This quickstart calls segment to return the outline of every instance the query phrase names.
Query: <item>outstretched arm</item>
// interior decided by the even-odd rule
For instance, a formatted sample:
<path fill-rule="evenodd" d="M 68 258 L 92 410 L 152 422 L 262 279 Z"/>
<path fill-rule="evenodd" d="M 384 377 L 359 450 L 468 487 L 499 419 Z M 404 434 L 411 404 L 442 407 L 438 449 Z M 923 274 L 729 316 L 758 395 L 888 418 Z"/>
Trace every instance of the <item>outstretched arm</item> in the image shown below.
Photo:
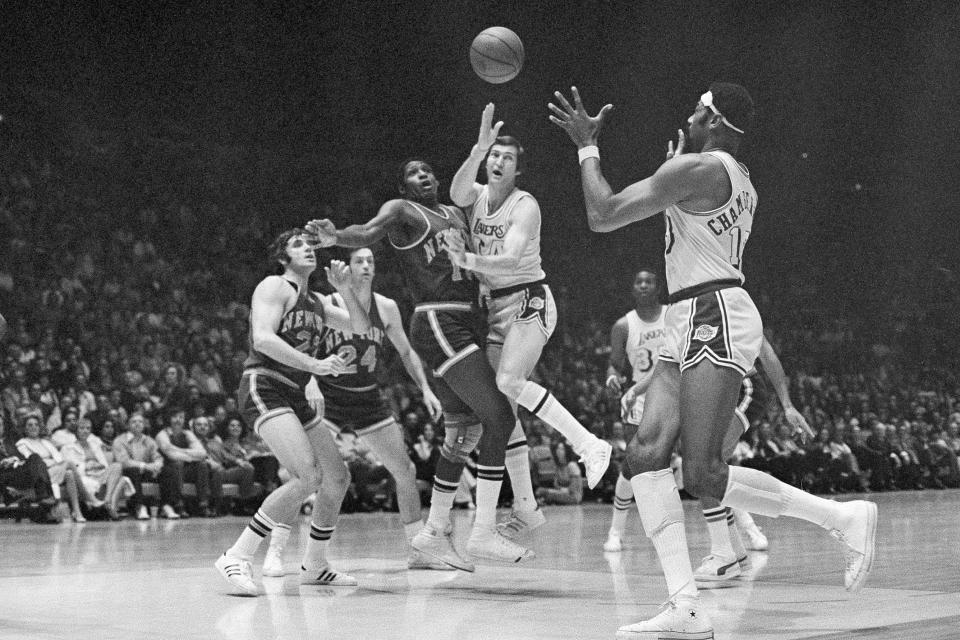
<path fill-rule="evenodd" d="M 350 269 L 343 261 L 332 260 L 329 267 L 325 267 L 326 276 L 331 285 L 335 287 L 344 301 L 346 311 L 333 305 L 328 297 L 321 297 L 324 308 L 325 322 L 334 329 L 347 333 L 365 334 L 370 328 L 369 316 L 358 300 L 350 284 Z"/>
<path fill-rule="evenodd" d="M 520 260 L 525 246 L 536 234 L 540 224 L 540 212 L 538 204 L 531 198 L 523 198 L 518 203 L 511 215 L 512 223 L 505 236 L 502 252 L 496 255 L 483 255 L 467 252 L 463 237 L 454 230 L 447 232 L 444 247 L 449 254 L 452 262 L 458 266 L 479 273 L 491 275 L 510 275 L 516 272 L 520 265 Z"/>
<path fill-rule="evenodd" d="M 399 222 L 403 213 L 403 201 L 399 199 L 393 199 L 383 204 L 375 217 L 363 224 L 351 225 L 343 229 L 338 230 L 330 219 L 312 220 L 305 225 L 307 232 L 315 238 L 321 248 L 333 246 L 339 246 L 355 248 L 369 246 L 387 234 L 390 226 Z"/>
<path fill-rule="evenodd" d="M 453 202 L 461 207 L 467 207 L 473 204 L 476 200 L 482 187 L 476 181 L 478 171 L 490 148 L 495 142 L 503 122 L 499 121 L 493 126 L 494 104 L 489 102 L 483 110 L 477 143 L 472 148 L 470 154 L 455 174 L 450 187 L 450 195 Z"/>
<path fill-rule="evenodd" d="M 815 435 L 803 416 L 794 406 L 789 395 L 788 379 L 777 355 L 769 341 L 764 336 L 758 358 L 771 382 L 784 410 L 785 417 L 789 424 L 806 437 L 813 438 Z"/>
<path fill-rule="evenodd" d="M 566 131 L 581 152 L 581 178 L 589 226 L 592 231 L 607 232 L 660 213 L 670 206 L 688 198 L 705 168 L 696 156 L 679 156 L 665 163 L 650 177 L 635 183 L 615 194 L 600 170 L 599 153 L 596 147 L 603 122 L 614 106 L 606 104 L 596 116 L 588 116 L 576 87 L 571 87 L 575 107 L 559 91 L 554 94 L 560 106 L 549 104 L 552 113 L 549 117 L 552 122 Z"/>
<path fill-rule="evenodd" d="M 389 299 L 381 298 L 381 303 L 379 307 L 384 323 L 385 332 L 397 351 L 408 373 L 420 389 L 422 393 L 424 402 L 433 420 L 437 420 L 442 413 L 441 405 L 429 386 L 422 361 L 416 352 L 412 348 L 407 337 L 404 333 L 399 309 L 395 301 Z"/>

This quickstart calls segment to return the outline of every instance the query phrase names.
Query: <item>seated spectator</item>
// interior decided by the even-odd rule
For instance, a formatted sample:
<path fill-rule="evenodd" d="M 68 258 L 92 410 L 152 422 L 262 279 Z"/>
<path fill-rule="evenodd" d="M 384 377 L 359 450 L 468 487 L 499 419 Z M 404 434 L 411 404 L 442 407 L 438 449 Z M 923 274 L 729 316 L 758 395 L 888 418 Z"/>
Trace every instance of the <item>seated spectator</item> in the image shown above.
<path fill-rule="evenodd" d="M 172 486 L 176 486 L 177 500 L 176 508 L 180 517 L 189 516 L 183 501 L 182 495 L 184 482 L 191 482 L 195 485 L 197 494 L 197 514 L 211 518 L 219 515 L 211 504 L 212 500 L 219 501 L 222 487 L 213 485 L 219 478 L 208 463 L 209 457 L 202 444 L 193 433 L 185 428 L 185 413 L 183 409 L 174 409 L 169 418 L 169 425 L 157 434 L 156 439 L 160 451 L 164 458 L 164 465 L 160 475 L 171 478 Z M 217 496 L 213 495 L 212 491 L 218 491 Z"/>
<path fill-rule="evenodd" d="M 266 444 L 253 429 L 247 428 L 239 417 L 233 417 L 228 425 L 228 431 L 232 430 L 231 424 L 235 421 L 241 425 L 243 432 L 240 438 L 240 444 L 246 453 L 247 460 L 251 462 L 255 469 L 255 479 L 267 488 L 277 486 L 289 480 L 289 474 L 284 470 L 280 468 L 279 462 L 276 457 Z"/>
<path fill-rule="evenodd" d="M 79 420 L 79 411 L 72 407 L 64 411 L 62 425 L 50 434 L 50 439 L 58 449 L 62 450 L 65 445 L 76 443 Z"/>
<path fill-rule="evenodd" d="M 92 434 L 92 423 L 88 418 L 84 418 L 78 423 L 75 441 L 64 445 L 61 452 L 65 459 L 73 463 L 79 478 L 87 493 L 104 502 L 107 517 L 113 520 L 119 520 L 118 503 L 126 486 L 133 488 L 129 480 L 125 483 L 121 482 L 123 477 L 121 464 L 109 462 L 105 455 L 102 441 L 97 436 Z"/>
<path fill-rule="evenodd" d="M 937 480 L 945 487 L 954 488 L 960 487 L 960 460 L 947 443 L 943 431 L 938 428 L 933 428 L 930 433 L 928 440 L 928 445 L 930 453 L 930 467 Z"/>
<path fill-rule="evenodd" d="M 834 468 L 837 474 L 836 481 L 839 488 L 846 490 L 868 491 L 868 480 L 861 471 L 860 465 L 851 448 L 844 438 L 845 428 L 842 421 L 838 421 L 831 434 L 828 447 Z"/>
<path fill-rule="evenodd" d="M 229 454 L 250 464 L 254 471 L 254 481 L 263 485 L 266 495 L 274 490 L 281 484 L 278 477 L 279 463 L 274 455 L 251 455 L 252 452 L 247 450 L 243 443 L 246 438 L 245 427 L 240 417 L 232 417 L 227 420 L 221 438 L 224 450 Z"/>
<path fill-rule="evenodd" d="M 161 512 L 165 518 L 176 519 L 180 517 L 173 508 L 179 501 L 178 488 L 172 475 L 160 476 L 163 465 L 163 459 L 156 441 L 145 433 L 146 421 L 141 413 L 133 413 L 128 420 L 127 431 L 113 439 L 113 450 L 117 462 L 121 464 L 124 476 L 130 479 L 134 487 L 134 492 L 127 500 L 128 511 L 135 512 L 137 520 L 146 520 L 150 518 L 143 490 L 143 482 L 159 482 Z"/>
<path fill-rule="evenodd" d="M 892 468 L 894 476 L 894 485 L 901 489 L 923 489 L 922 478 L 922 469 L 917 453 L 913 448 L 908 425 L 899 426 L 889 425 L 886 431 L 886 437 L 891 453 Z"/>
<path fill-rule="evenodd" d="M 234 515 L 253 515 L 257 509 L 250 510 L 249 506 L 258 495 L 254 482 L 255 471 L 253 465 L 245 459 L 242 450 L 236 455 L 227 449 L 219 436 L 212 432 L 210 419 L 204 416 L 190 420 L 190 428 L 206 449 L 212 476 L 219 476 L 211 484 L 221 486 L 226 483 L 237 484 L 239 488 L 239 500 L 234 509 Z M 223 511 L 222 497 L 220 503 L 214 502 L 214 508 Z M 215 496 L 218 492 L 222 496 L 222 490 L 213 492 Z"/>
<path fill-rule="evenodd" d="M 168 363 L 164 368 L 162 376 L 154 385 L 150 396 L 156 408 L 161 411 L 169 411 L 176 407 L 186 407 L 188 395 L 185 380 L 186 375 L 181 364 Z"/>
<path fill-rule="evenodd" d="M 54 510 L 58 502 L 55 496 L 46 464 L 40 456 L 34 453 L 24 458 L 9 436 L 2 411 L 0 411 L 0 495 L 6 494 L 8 487 L 20 491 L 33 491 L 33 498 L 38 502 L 40 510 L 30 517 L 36 522 L 43 523 L 60 523 L 60 518 L 55 515 Z M 16 497 L 7 495 L 8 500 Z"/>
<path fill-rule="evenodd" d="M 572 458 L 565 443 L 561 443 L 555 448 L 554 457 L 556 468 L 552 487 L 542 486 L 537 488 L 535 494 L 540 504 L 579 504 L 583 501 L 584 483 L 580 467 Z"/>
<path fill-rule="evenodd" d="M 24 422 L 23 437 L 17 441 L 16 446 L 22 456 L 28 458 L 34 454 L 40 457 L 46 466 L 55 498 L 60 499 L 60 485 L 65 485 L 73 522 L 81 523 L 87 522 L 80 505 L 81 496 L 88 508 L 97 508 L 103 504 L 87 494 L 79 480 L 76 470 L 72 464 L 64 459 L 57 447 L 48 438 L 40 437 L 41 427 L 40 418 L 35 415 L 29 415 Z"/>
<path fill-rule="evenodd" d="M 897 459 L 893 452 L 887 437 L 887 426 L 873 417 L 870 421 L 870 432 L 856 452 L 857 459 L 860 461 L 862 468 L 870 473 L 870 488 L 875 491 L 888 490 L 894 488 L 893 468 L 893 459 Z"/>

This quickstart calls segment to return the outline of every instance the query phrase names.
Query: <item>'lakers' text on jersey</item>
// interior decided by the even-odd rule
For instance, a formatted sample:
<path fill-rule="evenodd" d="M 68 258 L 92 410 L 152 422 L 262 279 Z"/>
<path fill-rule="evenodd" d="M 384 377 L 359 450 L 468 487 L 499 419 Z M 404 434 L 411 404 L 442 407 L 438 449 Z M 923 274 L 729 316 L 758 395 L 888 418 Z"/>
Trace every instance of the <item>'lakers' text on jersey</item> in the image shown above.
<path fill-rule="evenodd" d="M 504 239 L 512 223 L 511 216 L 518 203 L 527 198 L 534 198 L 528 192 L 517 189 L 513 190 L 495 211 L 489 211 L 489 187 L 484 185 L 473 206 L 470 222 L 470 231 L 473 248 L 478 255 L 490 256 L 502 254 Z M 505 288 L 520 284 L 535 282 L 546 278 L 541 266 L 540 247 L 540 225 L 538 220 L 536 233 L 522 250 L 519 263 L 515 271 L 508 275 L 479 274 L 483 291 Z"/>
<path fill-rule="evenodd" d="M 625 315 L 628 325 L 628 333 L 625 351 L 627 358 L 632 370 L 632 381 L 645 389 L 649 385 L 664 336 L 664 314 L 662 306 L 657 317 L 649 323 L 640 318 L 636 310 L 632 310 Z"/>
<path fill-rule="evenodd" d="M 737 280 L 743 283 L 742 262 L 743 252 L 751 230 L 758 196 L 750 180 L 748 170 L 725 151 L 715 150 L 705 153 L 717 158 L 722 162 L 730 180 L 732 190 L 729 200 L 722 206 L 707 212 L 690 211 L 674 205 L 665 210 L 666 234 L 665 262 L 668 287 L 671 293 L 716 280 Z"/>
<path fill-rule="evenodd" d="M 391 244 L 398 252 L 407 287 L 411 290 L 416 302 L 473 302 L 476 297 L 476 284 L 472 275 L 453 264 L 445 250 L 441 233 L 449 229 L 456 229 L 462 236 L 465 242 L 469 243 L 469 230 L 461 212 L 453 207 L 439 204 L 436 211 L 416 202 L 404 200 L 404 206 L 410 207 L 422 217 L 423 232 L 415 241 L 399 244 L 393 237 L 389 238 Z"/>
<path fill-rule="evenodd" d="M 285 313 L 281 319 L 277 334 L 282 340 L 297 350 L 315 358 L 330 328 L 325 325 L 322 305 L 318 295 L 308 290 L 297 291 L 297 286 L 288 280 L 284 280 L 299 293 L 295 306 Z M 245 369 L 262 367 L 275 371 L 293 382 L 302 389 L 309 380 L 310 376 L 308 372 L 280 363 L 254 349 L 252 341 L 252 327 L 250 333 L 249 355 L 244 363 Z"/>
<path fill-rule="evenodd" d="M 322 344 L 321 357 L 337 354 L 344 360 L 346 367 L 345 372 L 335 377 L 324 377 L 319 379 L 322 391 L 324 384 L 343 389 L 360 390 L 368 390 L 377 388 L 376 369 L 381 360 L 385 328 L 379 312 L 377 302 L 378 294 L 373 294 L 373 299 L 368 314 L 371 326 L 365 334 L 348 334 L 335 330 L 328 331 Z M 339 293 L 334 293 L 330 301 L 336 306 L 346 308 Z"/>

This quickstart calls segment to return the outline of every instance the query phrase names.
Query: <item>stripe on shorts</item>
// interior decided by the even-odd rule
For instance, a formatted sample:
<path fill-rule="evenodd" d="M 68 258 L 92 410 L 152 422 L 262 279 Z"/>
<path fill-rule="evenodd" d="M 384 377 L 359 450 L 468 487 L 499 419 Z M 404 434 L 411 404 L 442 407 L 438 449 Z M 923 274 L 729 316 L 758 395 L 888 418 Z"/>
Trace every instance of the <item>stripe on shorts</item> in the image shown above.
<path fill-rule="evenodd" d="M 434 375 L 441 377 L 453 366 L 474 352 L 479 351 L 479 347 L 475 344 L 471 344 L 445 361 L 442 365 L 433 371 Z"/>
<path fill-rule="evenodd" d="M 293 414 L 294 412 L 292 408 L 288 407 L 279 407 L 262 414 L 256 419 L 253 426 L 254 432 L 259 435 L 259 431 L 264 423 L 271 419 L 288 413 Z"/>

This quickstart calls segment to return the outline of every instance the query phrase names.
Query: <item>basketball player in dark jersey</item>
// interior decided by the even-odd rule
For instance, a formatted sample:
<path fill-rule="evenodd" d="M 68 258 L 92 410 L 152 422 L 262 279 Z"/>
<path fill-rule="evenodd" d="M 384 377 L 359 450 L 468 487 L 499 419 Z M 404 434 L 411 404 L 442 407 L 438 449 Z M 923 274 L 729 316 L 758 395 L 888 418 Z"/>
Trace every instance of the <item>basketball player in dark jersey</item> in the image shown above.
<path fill-rule="evenodd" d="M 334 586 L 356 586 L 356 579 L 331 571 L 324 555 L 335 524 L 350 479 L 329 429 L 315 428 L 322 419 L 307 402 L 303 389 L 313 375 L 338 375 L 346 370 L 346 363 L 336 354 L 320 360 L 315 357 L 327 333 L 332 329 L 362 333 L 370 328 L 368 317 L 351 290 L 348 267 L 342 261 L 332 261 L 326 271 L 329 281 L 342 295 L 348 311 L 323 304 L 321 298 L 308 290 L 309 279 L 317 265 L 314 248 L 301 228 L 282 232 L 271 244 L 270 254 L 283 268 L 283 275 L 268 276 L 254 289 L 250 315 L 250 347 L 239 389 L 239 404 L 247 422 L 261 436 L 293 479 L 271 493 L 235 543 L 214 564 L 221 574 L 241 595 L 259 595 L 260 587 L 253 581 L 250 560 L 264 536 L 309 494 L 316 491 L 318 496 L 301 575 L 301 583 Z"/>
<path fill-rule="evenodd" d="M 372 291 L 375 264 L 373 252 L 368 248 L 358 248 L 350 253 L 350 272 L 351 286 L 360 303 L 368 314 L 371 326 L 365 334 L 330 330 L 326 335 L 320 351 L 322 355 L 339 355 L 344 361 L 345 371 L 337 376 L 314 377 L 304 390 L 308 402 L 317 403 L 325 426 L 336 434 L 348 429 L 362 438 L 395 479 L 399 513 L 409 543 L 421 528 L 421 505 L 414 466 L 407 452 L 401 428 L 379 391 L 377 371 L 382 359 L 383 342 L 385 337 L 394 345 L 407 371 L 421 389 L 425 405 L 434 420 L 439 419 L 442 411 L 440 403 L 430 388 L 420 358 L 412 349 L 404 332 L 399 308 L 395 301 Z M 290 532 L 290 526 L 297 514 L 296 510 L 273 530 L 263 567 L 263 576 L 283 576 L 282 551 Z M 454 570 L 448 565 L 412 549 L 406 562 L 411 569 Z M 335 294 L 327 300 L 336 307 L 344 307 L 342 296 Z"/>
<path fill-rule="evenodd" d="M 445 438 L 435 475 L 430 514 L 426 524 L 413 540 L 413 547 L 459 569 L 473 571 L 473 565 L 457 553 L 448 534 L 449 515 L 461 473 L 471 451 L 479 445 L 477 511 L 494 515 L 505 468 L 505 449 L 515 422 L 509 400 L 498 390 L 495 373 L 481 348 L 485 328 L 477 309 L 477 286 L 470 274 L 452 263 L 445 249 L 447 232 L 459 233 L 466 243 L 470 232 L 462 210 L 438 203 L 438 181 L 430 165 L 418 158 L 401 164 L 399 186 L 402 197 L 386 202 L 371 221 L 339 230 L 328 220 L 314 220 L 306 226 L 322 246 L 366 247 L 385 236 L 398 253 L 406 285 L 417 302 L 410 324 L 411 345 L 433 371 L 432 386 L 444 409 Z M 500 535 L 493 520 L 477 517 L 468 544 L 471 556 L 513 562 L 533 558 L 533 552 Z"/>

